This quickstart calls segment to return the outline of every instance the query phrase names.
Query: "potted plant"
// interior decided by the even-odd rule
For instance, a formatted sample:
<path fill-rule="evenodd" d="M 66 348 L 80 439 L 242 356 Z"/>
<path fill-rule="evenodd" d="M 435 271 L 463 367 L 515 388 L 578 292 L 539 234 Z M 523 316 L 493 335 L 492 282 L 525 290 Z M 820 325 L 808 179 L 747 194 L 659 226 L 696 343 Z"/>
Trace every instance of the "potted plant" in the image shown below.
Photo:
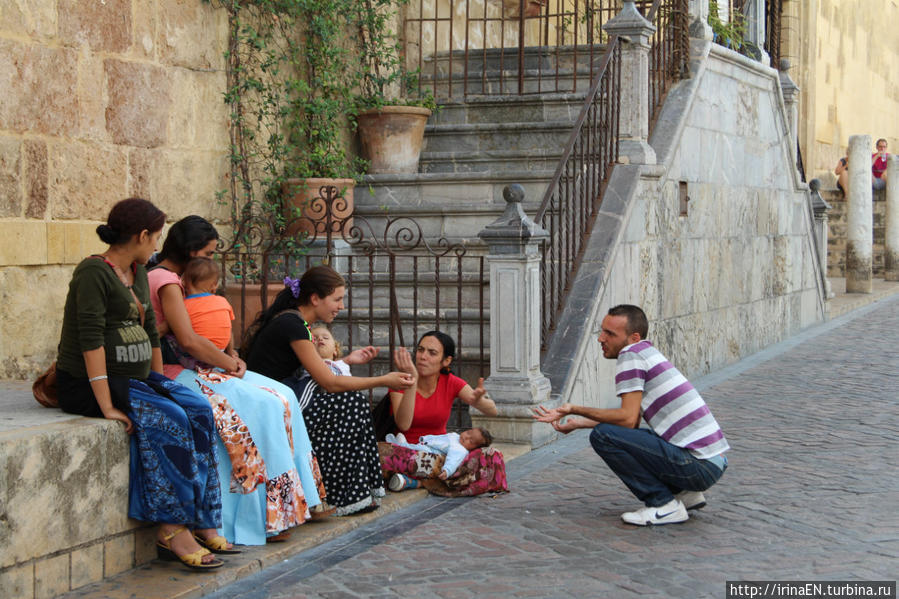
<path fill-rule="evenodd" d="M 400 42 L 396 33 L 398 3 L 406 0 L 361 0 L 355 4 L 354 18 L 357 30 L 359 61 L 357 107 L 357 121 L 362 157 L 369 162 L 368 172 L 372 174 L 417 172 L 426 123 L 436 105 L 430 92 L 423 97 L 414 97 L 414 91 L 417 87 L 417 75 L 407 71 L 402 63 Z"/>

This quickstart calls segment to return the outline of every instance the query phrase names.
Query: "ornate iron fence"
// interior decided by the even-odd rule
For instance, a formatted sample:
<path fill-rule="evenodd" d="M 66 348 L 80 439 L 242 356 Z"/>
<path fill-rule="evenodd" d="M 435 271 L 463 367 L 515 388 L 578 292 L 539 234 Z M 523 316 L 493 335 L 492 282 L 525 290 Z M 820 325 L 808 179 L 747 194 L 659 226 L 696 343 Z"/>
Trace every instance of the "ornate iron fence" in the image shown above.
<path fill-rule="evenodd" d="M 649 88 L 650 98 L 650 128 L 654 126 L 665 97 L 672 83 L 689 75 L 689 33 L 688 29 L 689 17 L 687 0 L 665 0 L 661 2 L 654 2 L 645 17 L 657 27 L 651 39 Z"/>
<path fill-rule="evenodd" d="M 484 94 L 495 95 L 519 95 L 537 93 L 585 92 L 602 63 L 608 37 L 601 26 L 620 11 L 620 0 L 505 0 L 498 2 L 483 0 L 413 0 L 407 7 L 403 30 L 405 58 L 408 70 L 419 72 L 419 92 L 430 90 L 440 100 Z M 635 0 L 643 12 L 652 4 L 652 0 Z"/>
<path fill-rule="evenodd" d="M 378 358 L 366 366 L 353 368 L 368 376 L 391 369 L 393 352 L 398 346 L 412 350 L 420 334 L 431 329 L 439 329 L 454 337 L 458 347 L 453 369 L 470 382 L 489 373 L 487 305 L 488 274 L 485 257 L 462 244 L 453 244 L 444 239 L 428 241 L 415 219 L 402 216 L 371 219 L 352 216 L 342 190 L 334 186 L 323 186 L 297 217 L 285 219 L 280 208 L 253 206 L 245 208 L 229 241 L 222 242 L 219 253 L 226 287 L 225 294 L 235 308 L 235 344 L 239 347 L 241 334 L 282 288 L 284 275 L 299 275 L 314 264 L 328 263 L 344 276 L 347 286 L 345 310 L 332 325 L 332 331 L 347 351 L 370 344 L 380 349 Z M 453 429 L 467 426 L 467 405 L 456 406 L 450 424 Z"/>

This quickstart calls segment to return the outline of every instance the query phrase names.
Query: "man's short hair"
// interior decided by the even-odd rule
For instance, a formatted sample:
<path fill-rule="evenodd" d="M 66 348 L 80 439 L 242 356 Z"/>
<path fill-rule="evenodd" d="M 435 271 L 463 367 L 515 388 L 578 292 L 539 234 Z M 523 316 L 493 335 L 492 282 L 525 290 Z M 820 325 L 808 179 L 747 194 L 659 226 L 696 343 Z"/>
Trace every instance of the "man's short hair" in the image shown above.
<path fill-rule="evenodd" d="M 638 333 L 641 339 L 646 339 L 648 335 L 648 320 L 643 310 L 639 306 L 623 304 L 612 307 L 608 312 L 609 316 L 625 316 L 627 320 L 626 331 L 627 335 Z"/>

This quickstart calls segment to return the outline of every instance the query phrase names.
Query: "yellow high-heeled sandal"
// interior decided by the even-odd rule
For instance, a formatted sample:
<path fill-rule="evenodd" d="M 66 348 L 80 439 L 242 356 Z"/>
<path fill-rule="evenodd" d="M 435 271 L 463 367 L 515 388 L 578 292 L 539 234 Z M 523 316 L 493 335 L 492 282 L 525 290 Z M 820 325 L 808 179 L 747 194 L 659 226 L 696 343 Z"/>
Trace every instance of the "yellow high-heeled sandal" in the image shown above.
<path fill-rule="evenodd" d="M 202 559 L 205 555 L 209 555 L 210 551 L 206 548 L 202 548 L 192 553 L 181 556 L 177 555 L 172 549 L 170 545 L 171 539 L 187 529 L 183 526 L 177 528 L 168 534 L 163 536 L 163 540 L 157 540 L 157 554 L 158 558 L 164 561 L 179 561 L 188 568 L 195 570 L 209 570 L 218 568 L 224 565 L 223 561 L 216 559 L 205 564 Z"/>
<path fill-rule="evenodd" d="M 217 554 L 239 554 L 243 551 L 233 548 L 233 546 L 229 549 L 227 539 L 220 535 L 218 535 L 210 539 L 205 539 L 195 532 L 193 534 L 195 539 L 200 545 Z"/>

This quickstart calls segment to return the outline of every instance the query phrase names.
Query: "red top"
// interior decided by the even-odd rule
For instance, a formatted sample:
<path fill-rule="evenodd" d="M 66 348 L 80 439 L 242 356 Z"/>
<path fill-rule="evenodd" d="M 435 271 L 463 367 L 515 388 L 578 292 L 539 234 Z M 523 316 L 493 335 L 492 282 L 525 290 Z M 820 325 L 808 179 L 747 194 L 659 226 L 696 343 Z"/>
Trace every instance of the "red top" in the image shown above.
<path fill-rule="evenodd" d="M 437 387 L 429 397 L 423 397 L 420 392 L 416 392 L 415 405 L 411 427 L 404 434 L 408 442 L 414 444 L 419 442 L 420 435 L 437 435 L 446 434 L 446 426 L 450 416 L 452 405 L 459 393 L 467 384 L 464 380 L 452 374 L 440 374 L 438 380 Z M 391 391 L 402 392 L 397 390 Z"/>
<path fill-rule="evenodd" d="M 872 167 L 872 172 L 875 178 L 882 178 L 883 175 L 887 168 L 888 163 L 886 158 L 880 158 L 879 153 L 875 153 L 871 155 L 873 160 Z M 889 154 L 884 155 L 888 158 Z M 873 158 L 878 157 L 875 159 Z"/>

